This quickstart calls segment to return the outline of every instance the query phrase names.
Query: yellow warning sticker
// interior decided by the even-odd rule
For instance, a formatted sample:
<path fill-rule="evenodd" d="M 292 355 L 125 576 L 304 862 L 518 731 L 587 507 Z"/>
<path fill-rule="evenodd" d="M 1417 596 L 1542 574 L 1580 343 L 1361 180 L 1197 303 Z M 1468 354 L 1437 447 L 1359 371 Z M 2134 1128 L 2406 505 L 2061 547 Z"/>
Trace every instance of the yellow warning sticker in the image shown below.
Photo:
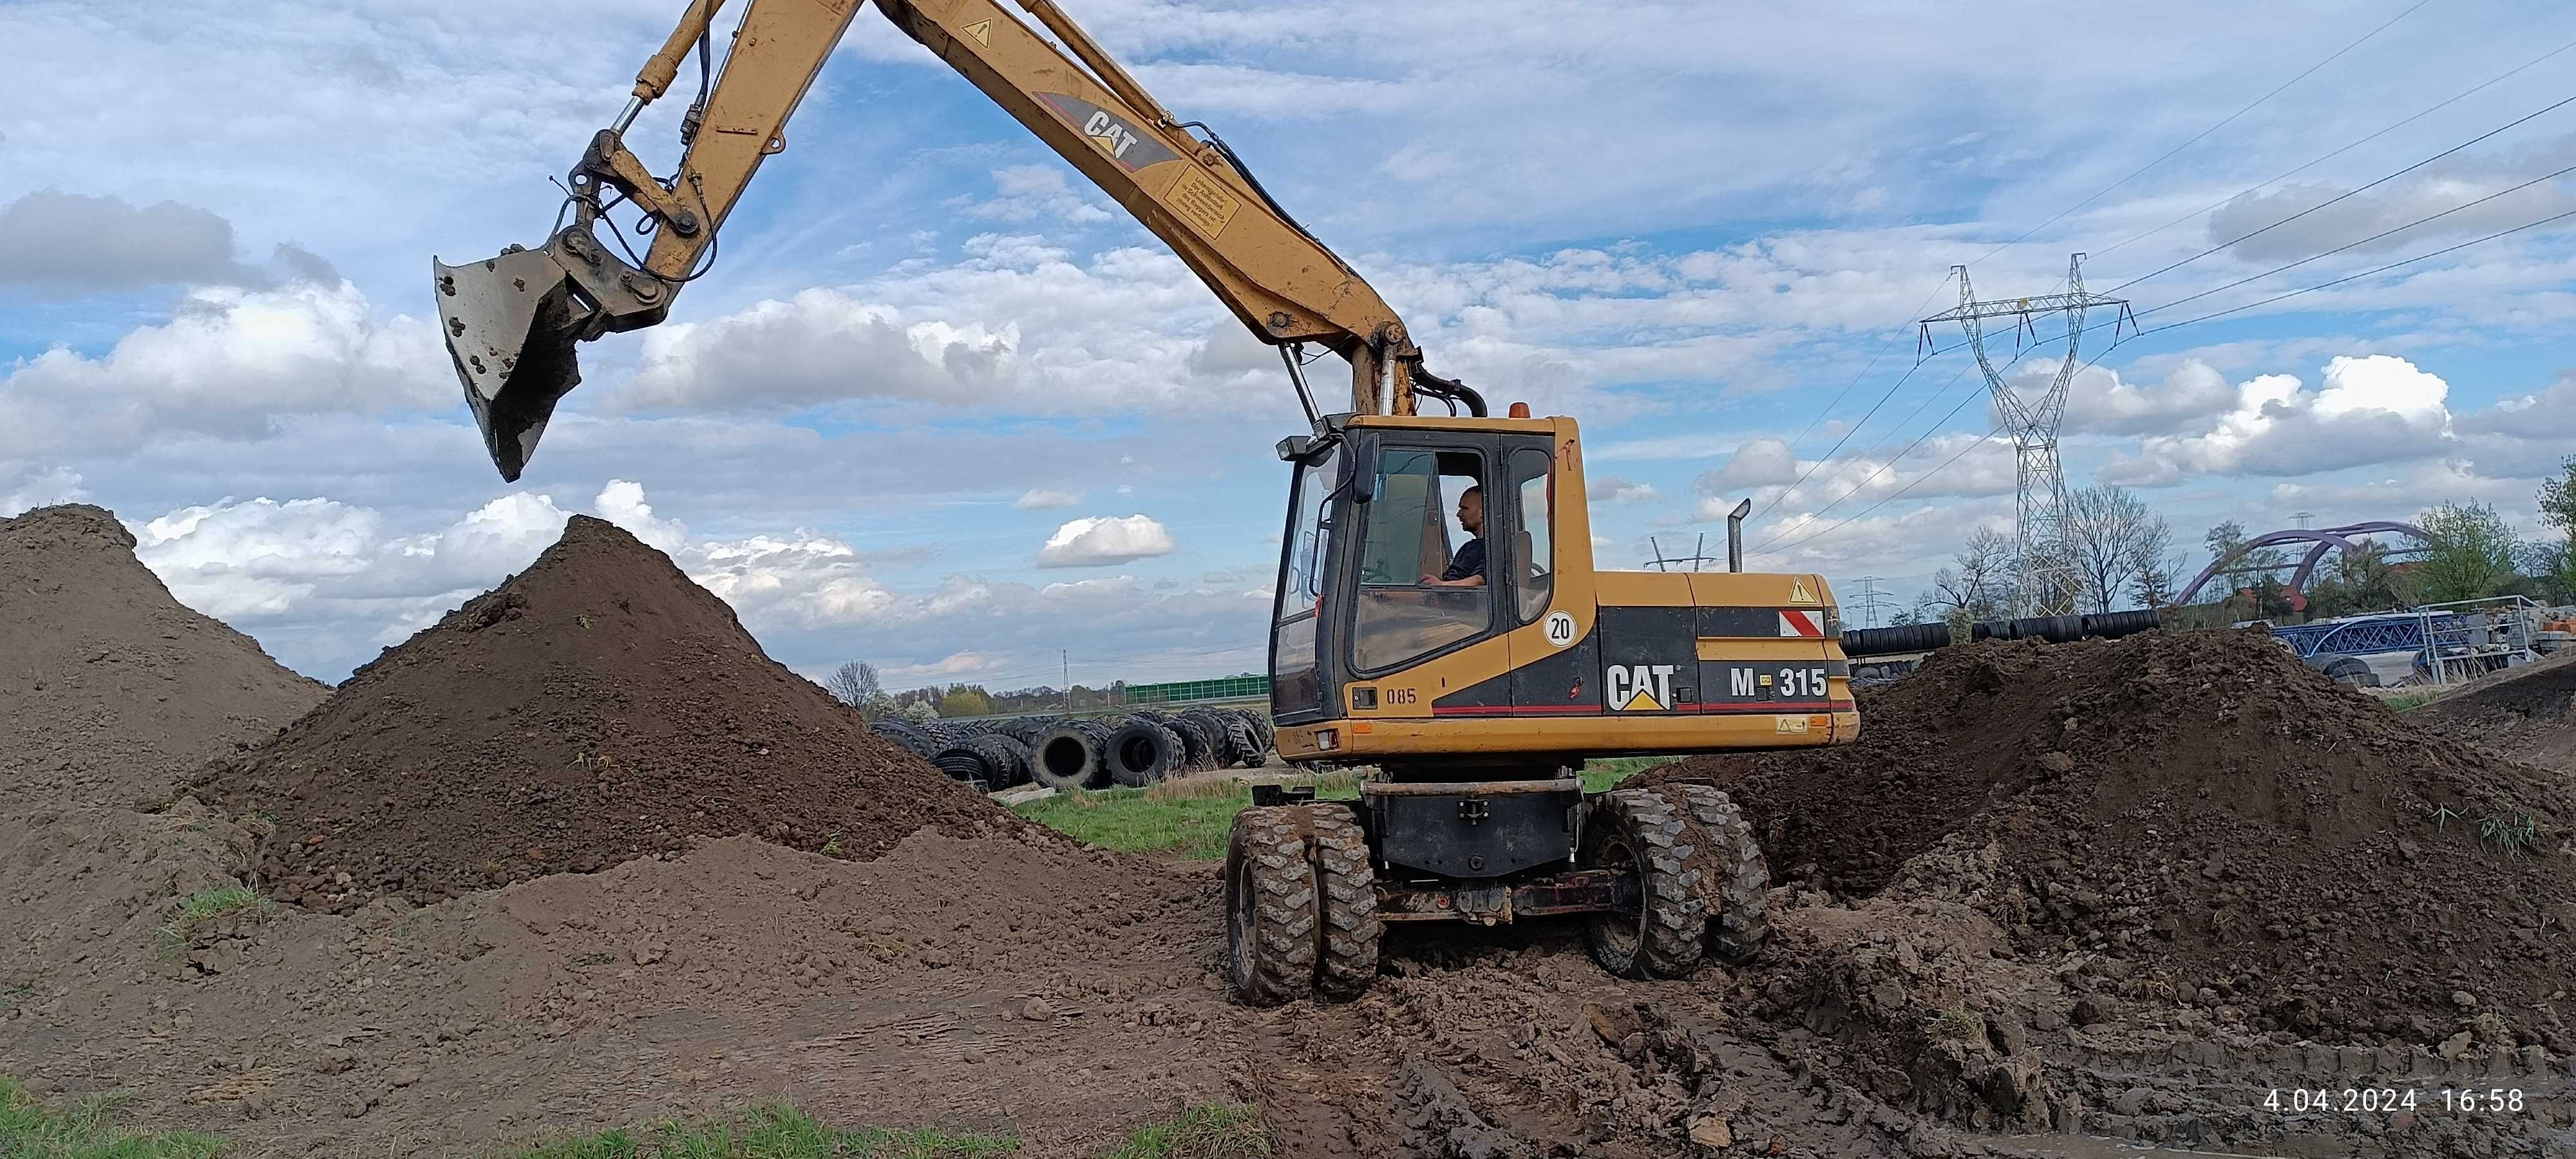
<path fill-rule="evenodd" d="M 1223 186 L 1222 182 L 1192 166 L 1183 169 L 1165 193 L 1164 200 L 1169 207 L 1211 240 L 1220 235 L 1242 207 L 1241 199 Z"/>
<path fill-rule="evenodd" d="M 1809 719 L 1804 716 L 1776 716 L 1775 721 L 1775 732 L 1782 734 L 1806 734 L 1809 730 Z"/>
<path fill-rule="evenodd" d="M 1789 598 L 1792 603 L 1800 603 L 1813 604 L 1818 602 L 1817 596 L 1803 583 L 1803 578 L 1793 576 L 1791 592 Z"/>
<path fill-rule="evenodd" d="M 990 37 L 993 19 L 988 18 L 963 26 L 962 32 L 984 47 L 990 47 Z"/>

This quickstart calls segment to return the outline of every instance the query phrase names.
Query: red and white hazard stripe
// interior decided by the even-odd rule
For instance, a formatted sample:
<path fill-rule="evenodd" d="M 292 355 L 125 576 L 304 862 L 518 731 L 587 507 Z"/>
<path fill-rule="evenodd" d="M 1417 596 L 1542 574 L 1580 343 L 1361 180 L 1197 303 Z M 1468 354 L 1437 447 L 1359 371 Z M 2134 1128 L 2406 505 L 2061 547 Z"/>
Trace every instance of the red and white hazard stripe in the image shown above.
<path fill-rule="evenodd" d="M 1780 636 L 1786 638 L 1822 638 L 1823 632 L 1817 614 L 1806 611 L 1783 609 L 1778 612 Z"/>

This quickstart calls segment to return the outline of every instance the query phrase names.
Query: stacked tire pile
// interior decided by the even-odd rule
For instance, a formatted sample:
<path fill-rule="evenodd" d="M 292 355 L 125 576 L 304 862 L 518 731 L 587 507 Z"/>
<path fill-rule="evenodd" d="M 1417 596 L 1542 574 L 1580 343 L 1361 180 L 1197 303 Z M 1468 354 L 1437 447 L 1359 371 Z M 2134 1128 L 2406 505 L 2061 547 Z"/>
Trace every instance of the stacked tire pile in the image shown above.
<path fill-rule="evenodd" d="M 1034 783 L 1063 790 L 1146 786 L 1180 773 L 1264 764 L 1272 748 L 1273 730 L 1268 716 L 1251 710 L 1198 708 L 1178 712 L 1140 711 L 1116 718 L 1029 717 L 969 722 L 884 720 L 872 724 L 879 734 L 936 765 L 951 777 L 989 792 Z"/>

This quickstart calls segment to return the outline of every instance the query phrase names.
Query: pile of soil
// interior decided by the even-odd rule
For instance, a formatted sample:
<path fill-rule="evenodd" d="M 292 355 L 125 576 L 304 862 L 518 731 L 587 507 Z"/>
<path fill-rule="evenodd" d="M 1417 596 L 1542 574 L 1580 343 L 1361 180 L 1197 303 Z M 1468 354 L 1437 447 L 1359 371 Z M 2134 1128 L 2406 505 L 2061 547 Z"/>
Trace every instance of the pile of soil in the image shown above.
<path fill-rule="evenodd" d="M 2565 985 L 2562 957 L 2576 947 L 2576 866 L 2566 824 L 2575 814 L 2563 779 L 2414 724 L 2308 668 L 2260 633 L 2201 631 L 2054 646 L 2033 642 L 1980 644 L 1938 652 L 1908 679 L 1863 694 L 1861 739 L 1832 750 L 1704 758 L 1661 767 L 1653 780 L 1711 780 L 1733 793 L 1762 833 L 1776 877 L 1845 898 L 1941 893 L 1954 873 L 1939 859 L 1990 849 L 1999 860 L 1998 885 L 1976 898 L 2019 952 L 2080 952 L 2117 963 L 2118 990 L 2217 1012 L 2236 1025 L 2347 1041 L 2440 1042 L 2465 1033 L 2482 1043 L 2571 1045 L 2548 999 Z"/>
<path fill-rule="evenodd" d="M 0 688 L 0 796 L 24 806 L 166 803 L 175 779 L 202 762 L 267 736 L 323 699 L 329 689 L 279 666 L 252 639 L 179 603 L 134 554 L 136 540 L 109 511 L 85 504 L 40 508 L 0 522 Z"/>
<path fill-rule="evenodd" d="M 1014 816 L 873 733 L 856 714 L 766 656 L 725 603 L 690 580 L 668 558 L 608 522 L 579 516 L 531 567 L 356 671 L 328 700 L 256 751 L 201 771 L 197 790 L 226 813 L 263 816 L 275 827 L 258 872 L 272 893 L 315 909 L 350 910 L 383 893 L 423 902 L 566 870 L 591 873 L 639 856 L 676 853 L 696 838 L 749 834 L 795 848 L 850 858 L 875 857 L 926 825 L 967 836 L 1022 825 Z"/>
<path fill-rule="evenodd" d="M 2565 772 L 2576 773 L 2576 650 L 2483 680 L 2456 694 L 2445 696 L 2409 712 L 2410 720 L 2489 743 L 2515 757 Z"/>

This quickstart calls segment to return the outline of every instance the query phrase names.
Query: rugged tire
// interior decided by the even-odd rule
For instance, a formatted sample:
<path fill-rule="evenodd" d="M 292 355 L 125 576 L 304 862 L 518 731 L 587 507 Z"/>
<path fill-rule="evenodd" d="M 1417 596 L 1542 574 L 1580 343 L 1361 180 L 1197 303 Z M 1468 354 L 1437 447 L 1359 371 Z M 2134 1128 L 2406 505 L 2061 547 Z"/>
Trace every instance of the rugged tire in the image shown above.
<path fill-rule="evenodd" d="M 1211 735 L 1202 721 L 1192 716 L 1185 715 L 1171 719 L 1169 725 L 1183 740 L 1186 750 L 1184 768 L 1194 771 L 1216 768 L 1222 763 L 1220 755 L 1221 735 Z"/>
<path fill-rule="evenodd" d="M 1315 982 L 1318 941 L 1318 897 L 1316 868 L 1309 857 L 1305 809 L 1297 805 L 1247 808 L 1234 817 L 1226 860 L 1225 895 L 1228 936 L 1228 983 L 1235 1000 L 1253 1006 L 1277 1005 L 1308 996 Z"/>
<path fill-rule="evenodd" d="M 1107 756 L 1113 779 L 1122 786 L 1142 787 L 1159 782 L 1181 769 L 1185 752 L 1184 742 L 1172 729 L 1148 720 L 1131 718 L 1110 735 L 1107 742 Z"/>
<path fill-rule="evenodd" d="M 890 719 L 872 723 L 871 727 L 878 735 L 925 760 L 931 760 L 946 745 L 908 722 Z"/>
<path fill-rule="evenodd" d="M 1035 748 L 1032 775 L 1037 782 L 1063 791 L 1104 787 L 1112 782 L 1105 751 L 1106 727 L 1090 721 L 1075 721 L 1059 726 L 1045 734 Z"/>
<path fill-rule="evenodd" d="M 1595 800 L 1586 823 L 1580 864 L 1587 867 L 1632 869 L 1640 876 L 1641 911 L 1592 914 L 1586 918 L 1586 940 L 1597 963 L 1614 975 L 1638 980 L 1687 977 L 1698 968 L 1707 947 L 1707 921 L 1697 873 L 1687 862 L 1696 851 L 1697 822 L 1653 790 L 1622 790 L 1604 794 Z"/>
<path fill-rule="evenodd" d="M 1250 710 L 1237 710 L 1237 714 L 1250 728 L 1256 752 L 1265 763 L 1274 747 L 1275 731 L 1273 723 L 1266 713 Z"/>
<path fill-rule="evenodd" d="M 1235 713 L 1222 713 L 1218 718 L 1227 734 L 1230 753 L 1236 765 L 1247 768 L 1259 767 L 1265 762 L 1266 748 L 1257 742 L 1253 728 L 1242 715 Z"/>
<path fill-rule="evenodd" d="M 1356 998 L 1372 984 L 1378 972 L 1380 935 L 1384 926 L 1378 916 L 1374 874 L 1365 837 L 1352 808 L 1341 803 L 1316 803 L 1304 807 L 1312 821 L 1313 851 L 1321 919 L 1315 978 L 1315 990 L 1328 998 Z"/>
<path fill-rule="evenodd" d="M 994 732 L 975 738 L 966 745 L 984 761 L 989 790 L 1000 790 L 1028 783 L 1030 779 L 1031 751 L 1027 746 L 1005 734 Z"/>
<path fill-rule="evenodd" d="M 1701 871 L 1698 886 L 1706 914 L 1707 954 L 1728 965 L 1741 964 L 1756 958 L 1770 931 L 1767 921 L 1769 871 L 1754 830 L 1728 795 L 1712 786 L 1686 783 L 1666 787 L 1666 800 L 1687 809 L 1697 831 L 1692 836 L 1701 849 L 1690 861 Z"/>
<path fill-rule="evenodd" d="M 931 762 L 952 779 L 984 790 L 992 787 L 984 758 L 968 744 L 955 744 L 943 748 L 931 758 Z"/>

